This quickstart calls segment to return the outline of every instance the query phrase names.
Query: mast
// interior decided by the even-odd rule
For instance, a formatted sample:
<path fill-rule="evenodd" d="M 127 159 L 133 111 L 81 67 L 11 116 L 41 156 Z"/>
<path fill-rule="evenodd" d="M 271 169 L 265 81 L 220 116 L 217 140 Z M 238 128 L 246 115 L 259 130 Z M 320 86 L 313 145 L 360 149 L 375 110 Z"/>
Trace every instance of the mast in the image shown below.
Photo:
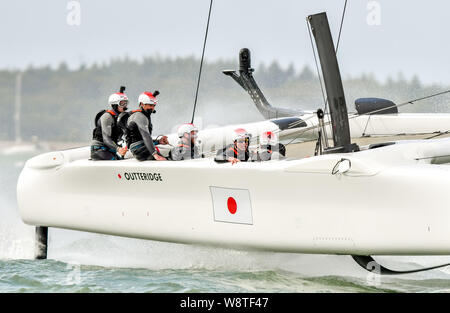
<path fill-rule="evenodd" d="M 339 67 L 326 13 L 324 12 L 308 16 L 308 22 L 310 23 L 312 32 L 314 36 L 318 52 L 330 110 L 331 119 L 333 134 L 334 147 L 326 150 L 325 153 L 334 153 L 359 151 L 358 145 L 351 143 L 347 108 Z"/>

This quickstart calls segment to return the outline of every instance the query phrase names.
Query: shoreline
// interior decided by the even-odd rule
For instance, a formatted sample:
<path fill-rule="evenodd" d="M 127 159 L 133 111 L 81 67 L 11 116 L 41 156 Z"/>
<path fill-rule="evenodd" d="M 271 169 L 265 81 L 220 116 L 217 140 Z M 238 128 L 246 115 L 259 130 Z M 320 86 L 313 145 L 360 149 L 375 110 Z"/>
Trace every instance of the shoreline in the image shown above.
<path fill-rule="evenodd" d="M 9 141 L 5 140 L 0 141 L 0 146 L 4 148 L 10 148 L 14 147 L 18 148 L 23 147 L 23 148 L 28 147 L 33 147 L 33 145 L 36 149 L 45 150 L 63 150 L 73 148 L 81 147 L 90 145 L 90 142 L 77 142 L 55 141 L 25 141 L 18 142 L 11 140 Z"/>

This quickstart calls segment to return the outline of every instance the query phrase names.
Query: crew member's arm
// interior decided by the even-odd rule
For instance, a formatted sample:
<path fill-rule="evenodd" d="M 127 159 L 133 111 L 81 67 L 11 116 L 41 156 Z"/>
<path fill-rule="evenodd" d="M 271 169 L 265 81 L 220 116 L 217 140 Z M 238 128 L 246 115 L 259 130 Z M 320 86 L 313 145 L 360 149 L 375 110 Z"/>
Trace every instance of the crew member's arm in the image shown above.
<path fill-rule="evenodd" d="M 138 129 L 143 139 L 143 141 L 146 147 L 150 153 L 156 160 L 167 160 L 163 157 L 158 155 L 158 151 L 155 148 L 151 135 L 149 131 L 149 120 L 142 114 L 138 114 L 140 115 L 136 116 L 135 122 L 138 127 Z"/>
<path fill-rule="evenodd" d="M 117 151 L 120 147 L 113 141 L 111 137 L 112 133 L 112 128 L 114 124 L 114 119 L 110 114 L 106 113 L 101 116 L 100 121 L 102 131 L 103 143 L 109 148 L 114 151 Z"/>
<path fill-rule="evenodd" d="M 143 139 L 143 141 L 146 147 L 150 153 L 152 155 L 158 152 L 155 149 L 151 135 L 149 132 L 149 122 L 147 118 L 142 114 L 138 114 L 138 116 L 136 116 L 135 122 L 138 127 L 138 129 Z"/>

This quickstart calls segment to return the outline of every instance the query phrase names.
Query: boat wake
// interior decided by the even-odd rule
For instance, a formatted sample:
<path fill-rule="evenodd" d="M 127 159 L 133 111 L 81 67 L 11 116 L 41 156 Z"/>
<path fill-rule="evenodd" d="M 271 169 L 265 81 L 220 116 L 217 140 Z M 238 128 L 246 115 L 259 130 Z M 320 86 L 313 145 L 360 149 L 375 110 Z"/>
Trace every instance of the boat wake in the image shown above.
<path fill-rule="evenodd" d="M 106 267 L 125 268 L 142 268 L 154 270 L 183 269 L 195 270 L 244 271 L 258 271 L 277 270 L 293 272 L 306 276 L 333 275 L 361 275 L 365 277 L 367 273 L 356 265 L 349 256 L 313 255 L 251 251 L 236 250 L 216 247 L 161 242 L 119 237 L 57 229 L 49 229 L 49 244 L 48 257 L 62 262 Z"/>
<path fill-rule="evenodd" d="M 207 290 L 215 292 L 364 292 L 437 292 L 448 291 L 449 272 L 447 268 L 421 273 L 396 277 L 377 277 L 361 269 L 349 256 L 297 254 L 245 251 L 203 246 L 167 243 L 49 228 L 49 260 L 32 260 L 34 253 L 34 228 L 22 223 L 17 213 L 13 210 L 15 206 L 10 204 L 7 208 L 3 207 L 0 214 L 0 261 L 6 274 L 11 276 L 8 283 L 0 289 L 6 291 L 28 290 L 81 291 L 85 292 L 116 291 L 116 287 L 107 285 L 107 281 L 116 280 L 125 275 L 132 288 L 144 292 L 185 292 L 193 290 Z M 377 260 L 395 268 L 427 266 L 449 261 L 447 257 L 376 257 Z M 73 284 L 66 283 L 67 278 L 78 264 L 80 268 L 80 282 Z M 48 275 L 48 283 L 40 283 L 40 278 L 32 275 L 43 271 Z M 139 289 L 135 287 L 136 278 L 148 277 Z M 18 259 L 30 259 L 23 261 L 13 261 Z M 101 288 L 91 288 L 99 284 Z"/>
<path fill-rule="evenodd" d="M 163 270 L 194 270 L 240 272 L 278 271 L 291 273 L 306 278 L 333 276 L 351 277 L 365 281 L 370 285 L 373 281 L 377 281 L 376 277 L 362 269 L 348 256 L 282 253 L 237 250 L 206 246 L 179 244 L 110 236 L 57 229 L 50 229 L 49 234 L 50 239 L 49 252 L 49 258 L 67 263 L 99 266 L 110 268 L 140 268 L 159 271 Z M 448 262 L 449 257 L 442 256 L 424 257 L 409 256 L 401 257 L 376 257 L 376 259 L 394 268 L 403 269 L 417 268 L 423 266 L 432 266 L 444 262 Z M 400 276 L 404 279 L 448 279 L 450 273 L 447 268 L 425 272 Z"/>
<path fill-rule="evenodd" d="M 170 243 L 119 237 L 75 231 L 49 228 L 49 245 L 48 258 L 66 263 L 109 268 L 138 268 L 158 271 L 165 270 L 195 270 L 241 272 L 277 271 L 293 273 L 305 278 L 341 276 L 365 280 L 369 283 L 374 279 L 373 275 L 363 270 L 348 256 L 299 254 L 236 250 L 216 247 Z M 26 225 L 21 221 L 14 204 L 3 201 L 0 213 L 0 259 L 4 260 L 19 259 L 34 259 L 34 227 Z M 405 257 L 374 257 L 380 262 L 394 268 L 407 269 L 433 265 L 448 262 L 449 257 L 445 256 Z M 410 275 L 400 276 L 406 279 L 449 279 L 450 269 L 446 268 Z"/>
<path fill-rule="evenodd" d="M 371 280 L 373 276 L 362 269 L 348 256 L 299 254 L 246 251 L 204 246 L 169 243 L 112 236 L 49 228 L 49 245 L 48 258 L 70 264 L 90 265 L 111 268 L 140 268 L 154 270 L 192 270 L 253 272 L 258 271 L 286 271 L 305 277 L 342 276 Z M 15 205 L 9 204 L 0 211 L 0 259 L 32 259 L 34 255 L 34 227 L 26 225 L 21 221 L 16 211 L 10 209 Z M 394 268 L 406 269 L 433 265 L 448 261 L 449 257 L 444 256 L 424 257 L 406 257 L 375 257 L 379 261 Z M 448 267 L 438 270 L 418 274 L 402 276 L 402 278 L 422 279 L 443 278 L 449 279 L 450 271 Z"/>

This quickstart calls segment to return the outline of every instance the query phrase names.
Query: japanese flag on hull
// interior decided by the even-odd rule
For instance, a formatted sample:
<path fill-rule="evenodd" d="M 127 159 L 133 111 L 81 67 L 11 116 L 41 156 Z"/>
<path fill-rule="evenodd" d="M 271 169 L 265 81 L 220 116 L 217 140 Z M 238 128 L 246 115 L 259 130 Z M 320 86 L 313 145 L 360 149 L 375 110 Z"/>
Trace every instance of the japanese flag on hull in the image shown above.
<path fill-rule="evenodd" d="M 249 191 L 246 189 L 240 189 L 216 187 L 210 186 L 211 195 L 213 204 L 214 218 L 215 221 L 224 222 L 244 224 L 253 224 L 252 214 L 252 210 Z"/>

